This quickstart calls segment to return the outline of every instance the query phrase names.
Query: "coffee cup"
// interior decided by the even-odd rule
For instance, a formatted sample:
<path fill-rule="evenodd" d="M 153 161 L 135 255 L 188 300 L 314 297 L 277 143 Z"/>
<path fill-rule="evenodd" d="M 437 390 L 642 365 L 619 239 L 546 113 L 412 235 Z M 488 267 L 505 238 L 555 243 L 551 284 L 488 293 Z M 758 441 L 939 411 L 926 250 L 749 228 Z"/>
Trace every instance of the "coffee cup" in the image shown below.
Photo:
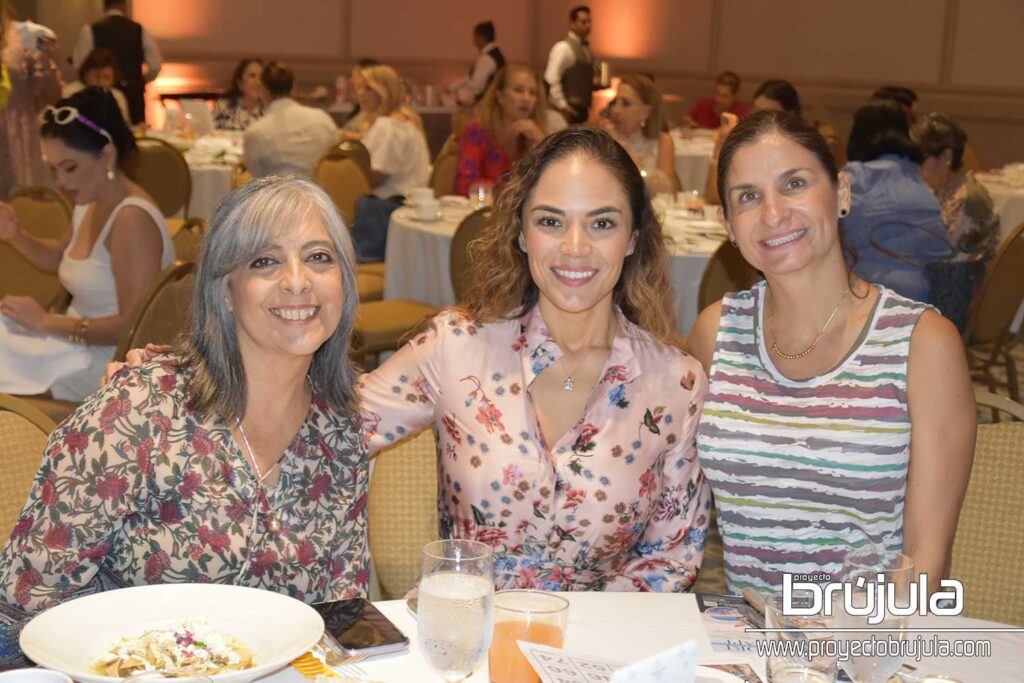
<path fill-rule="evenodd" d="M 414 188 L 409 191 L 408 196 L 411 203 L 416 204 L 421 204 L 426 201 L 433 200 L 434 198 L 433 188 Z"/>
<path fill-rule="evenodd" d="M 432 221 L 439 219 L 440 209 L 440 204 L 437 199 L 430 198 L 416 202 L 416 214 L 418 219 L 425 221 Z"/>

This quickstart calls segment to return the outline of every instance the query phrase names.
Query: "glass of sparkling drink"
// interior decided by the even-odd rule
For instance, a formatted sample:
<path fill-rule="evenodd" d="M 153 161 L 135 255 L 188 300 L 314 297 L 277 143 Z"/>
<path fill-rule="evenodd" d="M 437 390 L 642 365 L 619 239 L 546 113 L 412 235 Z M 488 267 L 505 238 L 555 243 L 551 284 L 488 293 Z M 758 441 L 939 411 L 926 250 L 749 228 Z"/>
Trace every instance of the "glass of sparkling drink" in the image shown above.
<path fill-rule="evenodd" d="M 834 683 L 837 675 L 837 659 L 834 652 L 826 654 L 824 645 L 834 636 L 831 630 L 833 623 L 832 617 L 826 616 L 823 606 L 819 613 L 806 616 L 796 616 L 785 613 L 783 595 L 779 593 L 769 596 L 765 601 L 765 628 L 770 629 L 783 629 L 768 635 L 777 643 L 768 643 L 776 649 L 768 649 L 767 670 L 769 683 Z M 798 593 L 792 598 L 795 605 L 806 607 L 810 599 Z"/>
<path fill-rule="evenodd" d="M 423 550 L 421 580 L 419 585 L 417 615 L 419 645 L 424 658 L 448 683 L 464 681 L 483 661 L 491 641 L 494 618 L 494 594 L 492 550 L 488 545 L 475 541 L 448 539 L 427 544 Z"/>
<path fill-rule="evenodd" d="M 498 592 L 495 597 L 495 616 L 494 633 L 489 653 L 489 670 L 491 683 L 539 683 L 539 678 L 519 648 L 517 641 L 525 641 L 559 648 L 563 646 L 568 617 L 569 602 L 565 598 L 553 593 L 533 590 L 508 590 Z"/>

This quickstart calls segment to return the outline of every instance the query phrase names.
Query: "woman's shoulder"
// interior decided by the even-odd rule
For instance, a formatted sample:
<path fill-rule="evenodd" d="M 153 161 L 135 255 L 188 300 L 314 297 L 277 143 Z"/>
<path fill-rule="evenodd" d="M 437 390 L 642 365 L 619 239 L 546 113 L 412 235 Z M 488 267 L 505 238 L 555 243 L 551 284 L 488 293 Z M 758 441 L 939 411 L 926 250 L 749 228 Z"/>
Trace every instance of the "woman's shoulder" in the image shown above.
<path fill-rule="evenodd" d="M 658 381 L 674 384 L 682 380 L 684 388 L 688 383 L 692 388 L 693 378 L 704 375 L 704 371 L 698 358 L 679 346 L 665 342 L 634 323 L 627 321 L 623 332 L 642 373 L 654 376 Z"/>

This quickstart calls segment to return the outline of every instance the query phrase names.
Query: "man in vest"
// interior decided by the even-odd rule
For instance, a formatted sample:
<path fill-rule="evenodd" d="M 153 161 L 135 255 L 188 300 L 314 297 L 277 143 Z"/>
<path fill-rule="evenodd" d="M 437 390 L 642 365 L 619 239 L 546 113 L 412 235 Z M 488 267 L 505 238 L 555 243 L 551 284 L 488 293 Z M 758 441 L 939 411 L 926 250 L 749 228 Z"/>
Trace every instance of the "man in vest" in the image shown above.
<path fill-rule="evenodd" d="M 560 111 L 569 123 L 582 123 L 588 118 L 594 82 L 593 58 L 588 45 L 587 38 L 591 29 L 591 20 L 589 6 L 576 6 L 569 13 L 570 25 L 568 35 L 553 46 L 550 52 L 544 77 L 549 89 L 550 99 L 554 107 Z"/>
<path fill-rule="evenodd" d="M 120 88 L 126 97 L 132 125 L 145 121 L 145 84 L 155 79 L 161 69 L 162 59 L 156 43 L 143 26 L 125 17 L 126 5 L 125 0 L 104 0 L 105 13 L 103 19 L 83 28 L 72 55 L 72 62 L 77 70 L 94 48 L 102 47 L 111 51 L 117 59 L 121 75 Z"/>
<path fill-rule="evenodd" d="M 459 104 L 469 106 L 478 102 L 499 69 L 504 68 L 506 60 L 495 42 L 496 36 L 495 28 L 492 21 L 486 21 L 478 24 L 474 27 L 472 41 L 479 54 L 470 69 L 469 77 L 452 86 Z"/>

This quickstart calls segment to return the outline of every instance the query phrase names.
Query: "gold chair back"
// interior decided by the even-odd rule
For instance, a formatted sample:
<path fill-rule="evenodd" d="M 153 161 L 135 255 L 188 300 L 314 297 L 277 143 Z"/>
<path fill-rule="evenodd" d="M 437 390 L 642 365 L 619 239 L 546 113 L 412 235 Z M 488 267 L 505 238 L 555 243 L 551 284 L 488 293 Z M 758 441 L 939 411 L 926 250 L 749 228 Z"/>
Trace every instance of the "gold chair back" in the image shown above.
<path fill-rule="evenodd" d="M 371 158 L 368 150 L 361 142 L 350 140 L 343 140 L 336 145 L 337 149 L 342 153 L 355 161 L 363 171 L 369 183 L 372 176 L 371 165 Z"/>
<path fill-rule="evenodd" d="M 198 259 L 202 240 L 207 228 L 206 222 L 200 219 L 193 218 L 185 221 L 172 234 L 172 240 L 175 248 L 176 260 L 195 263 Z"/>
<path fill-rule="evenodd" d="M 468 248 L 470 243 L 477 238 L 491 217 L 491 208 L 482 208 L 470 214 L 463 219 L 453 236 L 450 248 L 450 277 L 456 302 L 464 301 L 469 292 L 470 278 L 470 257 Z"/>
<path fill-rule="evenodd" d="M 343 150 L 338 146 L 332 146 L 320 160 L 314 173 L 315 180 L 332 199 L 347 225 L 351 226 L 355 218 L 355 208 L 359 197 L 370 193 L 371 187 L 368 167 L 363 167 L 359 153 Z M 365 147 L 360 146 L 365 152 Z"/>
<path fill-rule="evenodd" d="M 760 273 L 748 264 L 738 249 L 726 240 L 713 254 L 702 275 L 698 295 L 698 308 L 702 311 L 708 306 L 722 298 L 726 293 L 746 290 L 761 279 Z"/>
<path fill-rule="evenodd" d="M 248 182 L 253 179 L 252 173 L 248 170 L 244 164 L 239 162 L 232 166 L 231 179 L 231 189 L 233 190 L 237 189 Z"/>
<path fill-rule="evenodd" d="M 17 215 L 21 228 L 34 236 L 47 239 L 60 239 L 68 229 L 71 217 L 71 205 L 63 195 L 52 189 L 43 187 L 29 187 L 15 191 L 8 200 Z M 0 242 L 0 297 L 11 294 L 32 296 L 43 308 L 50 307 L 63 291 L 56 274 L 41 271 L 31 264 L 10 245 Z"/>
<path fill-rule="evenodd" d="M 191 188 L 191 176 L 187 163 L 181 153 L 171 145 L 163 140 L 149 137 L 142 137 L 137 140 L 138 154 L 137 164 L 130 171 L 129 175 L 153 198 L 165 217 L 171 217 L 179 214 L 188 217 Z"/>
<path fill-rule="evenodd" d="M 438 538 L 438 490 L 436 445 L 433 430 L 427 429 L 418 434 L 378 453 L 374 462 L 368 504 L 369 528 L 369 547 L 384 598 L 401 598 L 419 578 L 422 546 Z"/>
<path fill-rule="evenodd" d="M 193 283 L 191 275 L 194 268 L 194 262 L 176 261 L 161 273 L 136 304 L 124 333 L 119 342 L 114 356 L 115 360 L 124 361 L 127 352 L 133 348 L 139 348 L 148 343 L 170 344 L 184 328 L 187 323 Z"/>
<path fill-rule="evenodd" d="M 1020 532 L 1020 521 L 1024 516 L 1024 439 L 1024 422 L 978 425 L 974 460 L 969 483 L 960 515 L 952 553 L 951 576 L 963 582 L 965 589 L 965 616 L 1024 626 L 1024 593 L 1007 589 L 1007 577 L 1018 576 L 1020 557 L 1024 555 L 1024 536 Z M 999 407 L 987 392 L 976 392 L 976 399 L 979 405 Z M 1010 412 L 1024 417 L 1024 405 L 1015 404 Z"/>
<path fill-rule="evenodd" d="M 994 342 L 1007 331 L 1024 297 L 1024 223 L 1020 223 L 1001 243 L 973 299 L 968 313 L 964 336 L 965 342 L 972 344 L 985 344 Z"/>
<path fill-rule="evenodd" d="M 434 162 L 429 184 L 432 188 L 436 197 L 454 194 L 458 159 L 458 145 L 454 136 L 450 136 L 446 141 Z"/>
<path fill-rule="evenodd" d="M 0 393 L 0 450 L 4 457 L 4 473 L 0 480 L 0 539 L 8 539 L 26 502 L 40 464 L 49 435 L 56 427 L 56 423 L 40 411 L 17 398 Z"/>

